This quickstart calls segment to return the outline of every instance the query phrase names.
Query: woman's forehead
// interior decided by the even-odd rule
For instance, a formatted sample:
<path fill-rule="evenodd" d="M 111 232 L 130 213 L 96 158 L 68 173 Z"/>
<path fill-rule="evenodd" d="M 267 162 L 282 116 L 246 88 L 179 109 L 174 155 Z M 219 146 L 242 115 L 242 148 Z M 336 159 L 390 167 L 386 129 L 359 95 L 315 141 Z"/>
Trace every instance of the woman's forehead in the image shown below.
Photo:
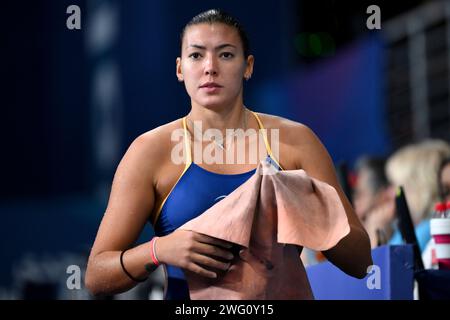
<path fill-rule="evenodd" d="M 221 23 L 203 23 L 190 26 L 186 29 L 184 36 L 183 42 L 183 46 L 186 48 L 190 46 L 195 45 L 205 46 L 212 45 L 212 46 L 219 45 L 226 43 L 236 46 L 240 46 L 240 40 L 239 35 L 237 31 L 234 27 Z"/>

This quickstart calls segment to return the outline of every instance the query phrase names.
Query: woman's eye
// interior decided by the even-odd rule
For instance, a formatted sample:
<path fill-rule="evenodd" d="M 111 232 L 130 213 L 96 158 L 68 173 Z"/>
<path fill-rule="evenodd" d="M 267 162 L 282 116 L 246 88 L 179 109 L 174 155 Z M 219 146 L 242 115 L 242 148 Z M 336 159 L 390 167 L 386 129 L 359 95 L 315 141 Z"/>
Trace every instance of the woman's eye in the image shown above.
<path fill-rule="evenodd" d="M 226 59 L 229 59 L 235 56 L 230 52 L 224 52 L 220 55 Z"/>
<path fill-rule="evenodd" d="M 201 54 L 200 56 L 200 53 L 196 52 L 191 54 L 190 53 L 189 57 L 195 60 L 199 58 L 200 58 Z"/>

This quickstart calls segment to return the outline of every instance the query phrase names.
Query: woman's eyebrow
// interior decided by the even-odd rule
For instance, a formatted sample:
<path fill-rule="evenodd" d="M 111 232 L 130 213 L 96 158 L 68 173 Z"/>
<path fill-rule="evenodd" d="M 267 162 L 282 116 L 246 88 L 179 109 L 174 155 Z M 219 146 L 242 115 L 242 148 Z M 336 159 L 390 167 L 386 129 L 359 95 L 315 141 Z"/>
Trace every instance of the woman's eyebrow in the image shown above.
<path fill-rule="evenodd" d="M 236 48 L 236 46 L 231 44 L 225 43 L 227 44 L 222 44 L 218 46 L 215 47 L 216 52 L 217 51 L 222 49 L 226 47 L 231 47 Z M 187 47 L 189 48 L 194 48 L 204 50 L 206 50 L 206 47 L 201 45 L 193 44 L 192 44 Z"/>

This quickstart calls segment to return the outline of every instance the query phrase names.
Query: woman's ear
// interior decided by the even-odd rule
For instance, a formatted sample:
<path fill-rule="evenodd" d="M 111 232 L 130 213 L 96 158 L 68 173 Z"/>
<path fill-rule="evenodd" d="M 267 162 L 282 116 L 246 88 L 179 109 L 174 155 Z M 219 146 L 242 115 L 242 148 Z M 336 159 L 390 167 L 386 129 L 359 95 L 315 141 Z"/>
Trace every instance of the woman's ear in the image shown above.
<path fill-rule="evenodd" d="M 254 61 L 254 57 L 253 55 L 249 55 L 246 60 L 246 66 L 244 74 L 244 78 L 245 80 L 249 80 L 251 78 L 253 71 Z"/>
<path fill-rule="evenodd" d="M 183 82 L 184 80 L 181 68 L 181 58 L 179 57 L 177 57 L 176 62 L 176 75 L 178 79 L 179 82 Z"/>

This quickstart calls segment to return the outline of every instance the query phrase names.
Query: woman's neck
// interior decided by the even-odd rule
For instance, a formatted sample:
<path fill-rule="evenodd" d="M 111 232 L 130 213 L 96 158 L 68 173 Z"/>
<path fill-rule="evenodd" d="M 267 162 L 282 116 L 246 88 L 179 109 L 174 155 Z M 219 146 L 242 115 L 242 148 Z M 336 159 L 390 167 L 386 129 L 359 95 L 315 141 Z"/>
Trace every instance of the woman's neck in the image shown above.
<path fill-rule="evenodd" d="M 215 129 L 225 132 L 226 129 L 234 129 L 241 128 L 246 129 L 242 127 L 246 122 L 247 112 L 246 108 L 241 102 L 231 106 L 227 107 L 209 108 L 192 104 L 191 110 L 187 116 L 188 121 L 193 122 L 200 121 L 202 126 L 202 130 Z"/>

